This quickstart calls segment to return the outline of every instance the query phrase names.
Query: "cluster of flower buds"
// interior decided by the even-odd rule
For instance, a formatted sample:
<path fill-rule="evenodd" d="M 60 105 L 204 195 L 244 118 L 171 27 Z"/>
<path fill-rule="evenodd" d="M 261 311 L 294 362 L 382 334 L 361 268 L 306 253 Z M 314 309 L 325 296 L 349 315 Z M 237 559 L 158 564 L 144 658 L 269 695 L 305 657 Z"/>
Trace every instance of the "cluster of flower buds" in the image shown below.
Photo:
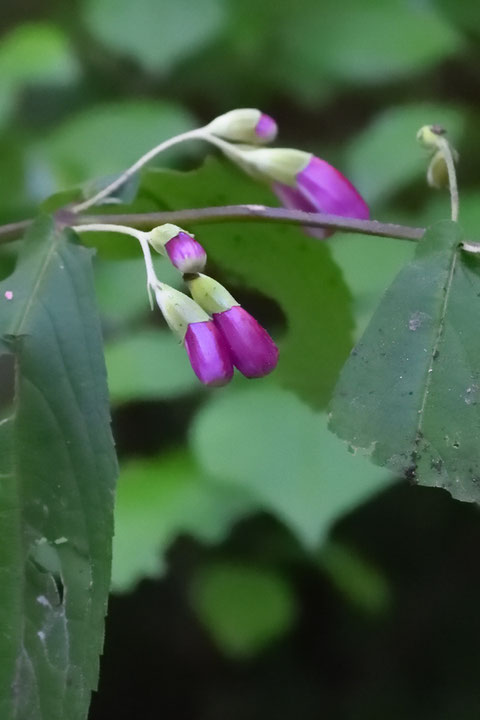
<path fill-rule="evenodd" d="M 154 229 L 148 235 L 149 242 L 157 251 L 167 256 L 175 267 L 182 272 L 192 298 L 158 281 L 152 288 L 158 305 L 169 327 L 184 344 L 192 367 L 199 380 L 206 385 L 217 386 L 225 385 L 231 380 L 235 367 L 247 378 L 264 377 L 276 367 L 278 360 L 278 349 L 267 332 L 232 296 L 221 284 L 201 272 L 206 264 L 206 252 L 194 237 L 177 226 L 168 224 Z"/>
<path fill-rule="evenodd" d="M 324 213 L 353 218 L 369 219 L 369 209 L 365 201 L 349 180 L 332 165 L 310 153 L 294 149 L 257 147 L 263 142 L 267 143 L 275 138 L 277 128 L 274 120 L 256 110 L 247 110 L 237 109 L 217 118 L 205 128 L 210 134 L 235 142 L 223 142 L 217 143 L 226 156 L 254 178 L 266 181 L 286 208 L 314 213 Z M 318 238 L 326 238 L 332 232 L 319 228 L 311 228 L 305 227 L 305 231 L 311 236 Z M 258 137 L 263 134 L 262 140 Z"/>

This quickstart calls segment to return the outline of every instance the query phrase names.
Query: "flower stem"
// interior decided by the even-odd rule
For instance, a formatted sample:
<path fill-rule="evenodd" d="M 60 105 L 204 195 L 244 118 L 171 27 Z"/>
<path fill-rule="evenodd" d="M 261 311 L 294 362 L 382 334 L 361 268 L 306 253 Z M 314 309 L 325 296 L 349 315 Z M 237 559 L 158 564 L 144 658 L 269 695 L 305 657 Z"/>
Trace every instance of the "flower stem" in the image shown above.
<path fill-rule="evenodd" d="M 459 207 L 459 199 L 457 182 L 455 164 L 451 146 L 450 145 L 446 138 L 439 136 L 437 142 L 438 147 L 442 152 L 447 168 L 449 184 L 449 188 L 451 201 L 451 217 L 452 221 L 458 221 Z"/>
<path fill-rule="evenodd" d="M 152 159 L 162 152 L 184 141 L 194 139 L 200 139 L 203 135 L 203 128 L 191 130 L 168 139 L 153 148 L 143 155 L 138 160 L 107 186 L 90 198 L 72 207 L 71 211 L 75 213 L 79 213 L 84 211 L 97 204 L 102 200 L 106 198 L 121 186 L 141 168 Z"/>
<path fill-rule="evenodd" d="M 82 225 L 74 226 L 72 228 L 76 233 L 87 232 L 107 232 L 124 234 L 132 236 L 139 241 L 144 256 L 147 278 L 147 291 L 151 308 L 153 310 L 153 304 L 152 289 L 156 287 L 160 282 L 157 277 L 152 260 L 147 233 L 135 228 L 125 226 L 125 225 L 102 223 L 91 223 Z"/>

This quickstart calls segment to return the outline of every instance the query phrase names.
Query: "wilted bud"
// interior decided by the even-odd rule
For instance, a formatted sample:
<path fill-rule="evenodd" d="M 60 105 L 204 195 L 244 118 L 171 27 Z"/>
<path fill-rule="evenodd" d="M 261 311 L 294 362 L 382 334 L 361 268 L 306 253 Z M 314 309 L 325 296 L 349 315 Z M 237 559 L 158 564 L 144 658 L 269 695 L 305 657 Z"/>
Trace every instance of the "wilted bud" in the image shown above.
<path fill-rule="evenodd" d="M 255 378 L 264 376 L 271 372 L 276 366 L 278 361 L 278 349 L 267 331 L 246 311 L 239 304 L 221 284 L 202 274 L 186 278 L 193 299 L 212 315 L 216 326 L 224 337 L 230 353 L 233 363 L 243 375 L 249 378 Z"/>
<path fill-rule="evenodd" d="M 199 272 L 203 270 L 206 264 L 207 256 L 203 247 L 197 242 L 193 236 L 175 225 L 167 223 L 154 229 L 148 233 L 149 242 L 156 251 L 162 254 L 167 255 L 174 267 L 175 267 L 183 273 L 190 273 Z"/>
<path fill-rule="evenodd" d="M 417 133 L 417 140 L 424 148 L 433 150 L 438 148 L 438 138 L 445 135 L 446 133 L 445 129 L 439 125 L 424 125 Z"/>
<path fill-rule="evenodd" d="M 269 116 L 256 109 L 236 109 L 226 113 L 216 118 L 206 126 L 205 130 L 212 134 L 230 141 L 245 143 L 261 144 L 271 142 L 276 137 L 277 131 L 277 126 L 274 120 Z"/>
<path fill-rule="evenodd" d="M 435 153 L 430 162 L 427 172 L 427 181 L 430 186 L 439 189 L 449 186 L 448 170 L 443 151 L 440 150 Z"/>

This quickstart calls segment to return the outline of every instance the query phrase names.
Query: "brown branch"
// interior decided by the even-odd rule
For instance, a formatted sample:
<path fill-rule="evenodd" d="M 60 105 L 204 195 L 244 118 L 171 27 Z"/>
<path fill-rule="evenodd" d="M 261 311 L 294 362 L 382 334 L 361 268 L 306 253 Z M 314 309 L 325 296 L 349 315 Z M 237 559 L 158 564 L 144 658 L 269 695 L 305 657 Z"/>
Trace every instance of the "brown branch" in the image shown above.
<path fill-rule="evenodd" d="M 271 222 L 323 228 L 334 231 L 338 230 L 354 233 L 413 241 L 419 240 L 425 232 L 424 228 L 381 222 L 374 220 L 363 220 L 319 213 L 309 213 L 301 211 L 257 205 L 234 205 L 226 206 L 136 214 L 120 214 L 110 213 L 95 215 L 76 215 L 68 211 L 68 208 L 57 213 L 58 222 L 63 225 L 103 223 L 121 224 L 144 229 L 148 229 L 167 222 L 177 224 L 230 222 L 238 220 L 256 222 Z M 0 226 L 0 244 L 20 237 L 33 221 L 30 220 Z"/>

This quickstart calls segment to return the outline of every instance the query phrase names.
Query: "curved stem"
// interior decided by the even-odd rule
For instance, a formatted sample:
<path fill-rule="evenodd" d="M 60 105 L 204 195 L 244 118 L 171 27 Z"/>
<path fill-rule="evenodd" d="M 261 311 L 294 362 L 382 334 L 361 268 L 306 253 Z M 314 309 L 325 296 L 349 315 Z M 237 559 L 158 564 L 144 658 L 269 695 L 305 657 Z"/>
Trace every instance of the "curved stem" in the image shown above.
<path fill-rule="evenodd" d="M 71 227 L 76 233 L 87 232 L 108 232 L 124 234 L 132 236 L 139 241 L 144 257 L 147 276 L 147 291 L 151 308 L 153 310 L 152 288 L 156 287 L 159 283 L 153 264 L 147 234 L 141 230 L 123 225 L 104 223 L 92 223 L 88 224 L 75 226 Z"/>
<path fill-rule="evenodd" d="M 451 147 L 448 141 L 443 137 L 438 137 L 437 144 L 443 155 L 447 168 L 449 182 L 449 186 L 451 202 L 451 217 L 452 221 L 457 221 L 459 212 L 459 199 L 456 172 L 454 159 Z"/>
<path fill-rule="evenodd" d="M 75 213 L 80 213 L 97 204 L 102 200 L 110 195 L 121 186 L 140 169 L 153 158 L 162 152 L 184 141 L 188 140 L 201 138 L 204 130 L 200 128 L 180 134 L 161 143 L 147 152 L 117 178 L 104 188 L 92 197 L 72 207 L 71 211 Z"/>

